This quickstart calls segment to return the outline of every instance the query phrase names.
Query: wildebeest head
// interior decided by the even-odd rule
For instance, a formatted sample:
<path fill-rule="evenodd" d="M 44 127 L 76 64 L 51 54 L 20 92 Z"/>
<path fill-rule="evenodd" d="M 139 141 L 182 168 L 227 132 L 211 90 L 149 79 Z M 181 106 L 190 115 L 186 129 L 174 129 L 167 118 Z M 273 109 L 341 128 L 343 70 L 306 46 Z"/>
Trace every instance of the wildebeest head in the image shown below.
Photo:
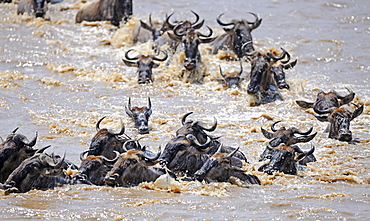
<path fill-rule="evenodd" d="M 106 128 L 100 129 L 100 123 L 106 118 L 104 117 L 97 122 L 96 127 L 97 132 L 96 134 L 92 139 L 89 150 L 88 151 L 88 155 L 100 156 L 100 155 L 104 156 L 109 159 L 110 159 L 114 158 L 116 154 L 115 155 L 114 151 L 118 151 L 120 153 L 124 152 L 123 145 L 126 140 L 131 139 L 126 135 L 124 134 L 125 130 L 125 127 L 121 120 L 121 128 L 120 132 L 117 133 L 107 129 Z M 125 135 L 125 137 L 121 137 L 121 135 Z"/>
<path fill-rule="evenodd" d="M 275 56 L 273 53 L 269 52 L 265 54 L 257 53 L 255 58 L 253 59 L 251 63 L 250 82 L 246 91 L 250 94 L 254 94 L 261 93 L 268 91 L 268 90 L 277 91 L 277 83 L 271 71 L 272 65 L 279 61 L 285 65 L 290 59 L 290 54 L 282 48 L 283 52 L 279 56 Z M 287 60 L 281 61 L 281 60 L 285 58 L 287 55 Z"/>
<path fill-rule="evenodd" d="M 290 128 L 286 129 L 285 127 L 281 127 L 278 129 L 275 128 L 275 125 L 282 121 L 276 121 L 278 122 L 274 122 L 271 126 L 271 130 L 274 132 L 269 132 L 262 128 L 261 129 L 262 132 L 264 136 L 268 139 L 270 139 L 269 144 L 269 146 L 276 147 L 280 145 L 280 144 L 284 144 L 288 146 L 290 146 L 297 143 L 302 143 L 311 141 L 316 135 L 318 133 L 311 134 L 313 127 L 312 127 L 307 131 L 301 131 L 295 127 Z M 295 136 L 295 134 L 298 134 L 303 136 Z"/>
<path fill-rule="evenodd" d="M 174 36 L 170 33 L 168 33 L 171 39 L 180 42 L 184 44 L 184 50 L 185 54 L 184 67 L 188 70 L 193 70 L 197 67 L 197 63 L 201 62 L 201 58 L 200 53 L 198 48 L 199 44 L 204 43 L 209 43 L 216 39 L 210 37 L 213 33 L 212 29 L 207 26 L 208 30 L 209 30 L 209 34 L 206 35 L 196 31 L 193 29 L 191 29 L 187 31 L 180 31 L 181 27 L 182 26 L 176 26 L 174 29 Z"/>
<path fill-rule="evenodd" d="M 152 157 L 148 156 L 145 152 L 132 149 L 127 151 L 126 153 L 121 154 L 111 170 L 107 174 L 105 178 L 106 184 L 112 186 L 134 186 L 146 181 L 149 182 L 156 180 L 160 175 L 155 171 L 149 168 L 149 166 L 152 166 L 158 163 L 161 152 L 159 146 L 159 151 L 156 156 Z"/>
<path fill-rule="evenodd" d="M 223 78 L 224 79 L 216 79 L 219 81 L 224 83 L 224 86 L 225 84 L 227 88 L 236 88 L 240 89 L 241 87 L 240 85 L 244 78 L 241 78 L 241 74 L 243 73 L 243 68 L 241 62 L 240 64 L 240 72 L 234 76 L 228 76 L 224 74 L 223 73 L 221 67 L 222 66 L 219 66 L 220 74 Z"/>
<path fill-rule="evenodd" d="M 232 20 L 231 22 L 227 23 L 222 22 L 221 19 L 223 13 L 218 16 L 217 20 L 218 24 L 225 27 L 230 26 L 232 27 L 230 28 L 224 28 L 224 29 L 231 37 L 231 41 L 232 49 L 238 57 L 239 58 L 241 58 L 254 50 L 252 39 L 251 32 L 258 27 L 261 23 L 262 19 L 259 19 L 257 15 L 254 13 L 248 12 L 251 14 L 255 17 L 255 21 L 251 22 L 248 21 L 244 19 L 242 20 Z"/>
<path fill-rule="evenodd" d="M 149 118 L 151 115 L 152 114 L 151 103 L 150 97 L 148 97 L 148 106 L 142 107 L 131 107 L 131 99 L 129 98 L 128 102 L 128 106 L 126 107 L 125 108 L 127 115 L 131 117 L 139 131 L 140 134 L 145 134 L 149 133 L 149 129 L 148 124 Z"/>
<path fill-rule="evenodd" d="M 301 150 L 298 146 L 294 145 L 290 146 L 284 145 L 283 144 L 277 147 L 270 147 L 272 152 L 269 164 L 261 167 L 260 166 L 259 170 L 271 175 L 275 172 L 282 172 L 286 174 L 290 174 L 295 175 L 297 174 L 297 165 L 296 163 L 300 161 L 313 154 L 313 153 L 315 149 L 313 145 L 310 150 L 305 152 Z"/>
<path fill-rule="evenodd" d="M 103 156 L 95 156 L 91 155 L 86 157 L 84 155 L 89 151 L 85 151 L 80 154 L 80 156 L 81 164 L 79 168 L 78 173 L 73 176 L 74 182 L 78 181 L 86 183 L 90 183 L 96 185 L 104 185 L 105 183 L 104 179 L 107 173 L 111 170 L 112 166 L 117 160 L 119 156 L 120 153 L 116 152 L 115 150 L 116 156 L 114 159 L 109 159 Z"/>
<path fill-rule="evenodd" d="M 204 20 L 198 23 L 199 19 L 199 15 L 193 11 L 191 11 L 195 16 L 196 17 L 194 22 L 191 22 L 187 20 L 179 22 L 177 22 L 174 24 L 170 22 L 170 18 L 172 17 L 174 13 L 172 13 L 166 18 L 165 23 L 166 27 L 170 30 L 174 30 L 175 27 L 178 27 L 180 32 L 185 32 L 191 29 L 199 29 L 203 26 L 204 22 Z"/>
<path fill-rule="evenodd" d="M 151 14 L 149 14 L 149 24 L 146 23 L 141 20 L 140 19 L 140 23 L 141 27 L 151 32 L 152 34 L 152 40 L 154 41 L 164 33 L 167 31 L 167 25 L 166 27 L 165 23 L 154 23 L 154 25 L 151 18 Z"/>
<path fill-rule="evenodd" d="M 33 147 L 36 143 L 37 137 L 37 131 L 35 137 L 29 142 L 26 136 L 16 133 L 18 129 L 17 127 L 10 135 L 8 135 L 4 142 L 0 144 L 0 182 L 4 182 L 9 175 L 16 167 L 20 165 L 22 161 L 32 156 L 38 151 L 42 152 L 47 148 L 37 149 L 33 149 Z"/>
<path fill-rule="evenodd" d="M 202 122 L 196 121 L 195 122 L 191 120 L 190 121 L 186 121 L 186 119 L 189 115 L 193 113 L 194 112 L 189 112 L 183 116 L 181 120 L 182 125 L 183 126 L 176 131 L 176 137 L 182 136 L 186 136 L 187 134 L 191 134 L 195 136 L 200 143 L 203 143 L 207 141 L 207 137 L 209 137 L 209 135 L 207 135 L 205 131 L 211 132 L 215 130 L 217 127 L 217 120 L 215 117 L 213 123 L 211 127 L 206 127 Z"/>
<path fill-rule="evenodd" d="M 346 141 L 348 142 L 352 140 L 352 133 L 350 130 L 350 121 L 359 116 L 363 111 L 363 105 L 359 106 L 361 105 L 353 104 L 356 106 L 356 110 L 352 112 L 346 109 L 347 108 L 342 108 L 332 107 L 325 110 L 317 110 L 319 114 L 330 114 L 328 115 L 319 115 L 315 116 L 318 120 L 323 121 L 327 121 L 330 123 L 329 128 L 329 138 L 336 139 L 340 141 Z"/>
<path fill-rule="evenodd" d="M 43 18 L 47 10 L 47 6 L 45 4 L 46 0 L 32 0 L 33 4 L 34 11 L 36 19 L 38 17 L 39 17 Z"/>
<path fill-rule="evenodd" d="M 146 84 L 151 83 L 154 81 L 153 76 L 152 69 L 158 67 L 159 65 L 160 64 L 153 62 L 156 61 L 165 61 L 168 57 L 167 53 L 166 52 L 161 50 L 161 51 L 164 55 L 163 59 L 153 55 L 144 55 L 140 54 L 134 57 L 130 57 L 129 54 L 133 49 L 129 49 L 125 54 L 125 59 L 122 59 L 125 64 L 126 65 L 132 67 L 137 67 L 138 69 L 138 83 L 141 84 Z"/>
<path fill-rule="evenodd" d="M 320 114 L 320 111 L 328 109 L 334 107 L 339 107 L 343 105 L 348 104 L 354 99 L 355 95 L 353 91 L 348 88 L 345 88 L 348 90 L 349 94 L 342 96 L 337 92 L 333 90 L 329 92 L 320 91 L 317 95 L 316 101 L 314 102 L 308 102 L 299 100 L 295 102 L 301 107 L 304 108 L 313 108 L 316 113 Z"/>
<path fill-rule="evenodd" d="M 59 185 L 68 183 L 63 172 L 64 168 L 62 167 L 65 157 L 65 153 L 62 158 L 57 158 L 54 154 L 50 155 L 42 153 L 39 153 L 25 160 L 10 174 L 4 185 L 7 188 L 16 188 L 18 192 L 26 192 L 32 189 L 38 189 L 42 190 L 51 189 Z"/>
<path fill-rule="evenodd" d="M 285 74 L 284 69 L 286 70 L 289 69 L 293 68 L 296 65 L 297 61 L 296 59 L 295 61 L 294 61 L 290 63 L 284 64 L 280 64 L 276 66 L 272 66 L 271 71 L 273 74 L 276 82 L 279 89 L 283 89 L 284 88 L 289 89 L 290 87 L 286 82 Z"/>

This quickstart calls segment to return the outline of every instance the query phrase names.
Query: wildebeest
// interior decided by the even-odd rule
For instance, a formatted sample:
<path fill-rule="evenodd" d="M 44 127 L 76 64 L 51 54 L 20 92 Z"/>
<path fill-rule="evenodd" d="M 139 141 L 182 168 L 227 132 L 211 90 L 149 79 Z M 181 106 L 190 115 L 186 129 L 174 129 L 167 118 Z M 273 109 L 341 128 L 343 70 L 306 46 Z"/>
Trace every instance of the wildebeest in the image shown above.
<path fill-rule="evenodd" d="M 65 158 L 65 154 L 62 158 L 56 158 L 53 154 L 51 155 L 43 153 L 39 153 L 25 160 L 11 173 L 6 181 L 2 187 L 4 189 L 8 189 L 9 192 L 25 192 L 29 191 L 33 189 L 43 190 L 52 189 L 58 186 L 69 183 L 68 177 L 64 173 L 65 168 L 62 166 Z"/>
<path fill-rule="evenodd" d="M 76 23 L 80 23 L 83 21 L 110 21 L 112 25 L 118 26 L 122 20 L 127 21 L 129 17 L 133 14 L 133 7 L 132 0 L 95 0 L 84 4 L 79 10 L 76 15 L 76 20 L 75 18 Z"/>
<path fill-rule="evenodd" d="M 47 147 L 38 150 L 31 148 L 36 144 L 37 138 L 37 131 L 35 137 L 29 142 L 26 136 L 16 133 L 18 129 L 17 127 L 10 135 L 8 135 L 4 142 L 0 143 L 0 183 L 3 183 L 8 177 L 10 173 L 22 163 L 26 159 L 34 155 L 37 151 L 41 152 L 45 150 Z"/>
<path fill-rule="evenodd" d="M 159 176 L 164 174 L 162 172 L 151 167 L 158 163 L 159 161 L 158 159 L 160 155 L 160 147 L 159 151 L 156 156 L 152 157 L 147 155 L 146 152 L 132 149 L 120 155 L 119 158 L 113 166 L 113 167 L 107 174 L 105 178 L 106 184 L 110 186 L 119 186 L 128 187 L 135 186 L 143 182 L 152 182 L 156 180 Z"/>
<path fill-rule="evenodd" d="M 309 151 L 303 151 L 296 145 L 289 146 L 282 144 L 277 147 L 271 147 L 271 157 L 269 163 L 259 168 L 259 171 L 262 171 L 267 174 L 271 175 L 275 172 L 282 172 L 286 174 L 290 174 L 295 175 L 297 174 L 298 162 L 303 160 L 307 157 L 313 154 L 315 149 L 313 145 Z M 304 165 L 306 164 L 301 164 Z"/>
<path fill-rule="evenodd" d="M 187 121 L 186 118 L 194 112 L 189 112 L 183 116 L 181 120 L 183 126 L 176 131 L 176 137 L 172 138 L 166 145 L 160 158 L 167 167 L 173 172 L 179 176 L 185 176 L 190 179 L 194 179 L 194 174 L 205 162 L 205 161 L 217 151 L 221 144 L 217 139 L 220 138 L 208 135 L 205 131 L 214 131 L 217 126 L 217 120 L 215 119 L 211 127 L 206 127 L 202 122 L 196 121 Z M 236 148 L 223 146 L 222 145 L 221 152 L 232 153 Z M 237 151 L 235 156 L 247 162 L 246 158 L 242 152 Z"/>
<path fill-rule="evenodd" d="M 217 19 L 218 24 L 224 27 L 225 32 L 222 36 L 221 34 L 214 42 L 210 43 L 213 48 L 213 53 L 216 54 L 220 50 L 232 50 L 236 54 L 239 59 L 245 56 L 250 52 L 254 51 L 252 35 L 251 34 L 252 31 L 260 26 L 262 19 L 259 19 L 255 13 L 248 12 L 255 17 L 255 21 L 251 22 L 244 19 L 242 20 L 235 20 L 235 19 L 228 23 L 225 23 L 220 20 L 223 14 L 220 14 Z M 231 26 L 230 28 L 226 28 L 226 27 Z"/>
<path fill-rule="evenodd" d="M 353 91 L 348 88 L 345 88 L 348 90 L 349 94 L 342 96 L 337 92 L 333 90 L 329 92 L 319 91 L 315 102 L 308 102 L 300 100 L 295 101 L 300 107 L 305 108 L 312 108 L 315 112 L 320 114 L 322 110 L 326 110 L 333 107 L 339 107 L 343 105 L 348 104 L 354 99 L 355 95 Z"/>
<path fill-rule="evenodd" d="M 139 69 L 137 70 L 138 76 L 138 83 L 141 84 L 145 84 L 152 83 L 154 80 L 153 76 L 152 69 L 153 68 L 159 67 L 159 64 L 154 62 L 155 61 L 165 61 L 168 57 L 167 53 L 164 51 L 160 50 L 164 55 L 163 59 L 153 55 L 144 55 L 140 54 L 134 57 L 130 57 L 129 54 L 133 49 L 129 49 L 125 54 L 125 59 L 122 59 L 125 64 L 126 65 L 132 67 L 136 67 Z"/>
<path fill-rule="evenodd" d="M 114 159 L 107 159 L 106 157 L 102 156 L 92 156 L 94 155 L 87 156 L 83 156 L 89 151 L 85 151 L 80 154 L 80 157 L 81 163 L 77 173 L 73 176 L 73 181 L 74 183 L 78 183 L 80 182 L 90 184 L 97 185 L 101 186 L 106 184 L 105 183 L 104 179 L 107 173 L 111 170 L 113 165 L 117 160 L 120 154 L 116 151 L 115 150 L 116 156 Z"/>
<path fill-rule="evenodd" d="M 153 42 L 157 39 L 167 31 L 167 27 L 164 22 L 152 22 L 151 14 L 149 14 L 149 24 L 145 23 L 141 19 L 140 22 L 135 25 L 133 32 L 133 39 L 134 43 L 144 43 L 150 40 L 154 41 Z"/>
<path fill-rule="evenodd" d="M 319 113 L 320 115 L 315 115 L 316 118 L 321 121 L 325 121 L 329 122 L 329 138 L 336 139 L 340 141 L 346 141 L 348 142 L 352 140 L 352 133 L 350 130 L 350 121 L 351 121 L 360 115 L 363 111 L 363 105 L 359 105 L 352 103 L 352 104 L 356 106 L 356 110 L 352 111 L 349 110 L 344 107 L 333 107 L 323 110 L 316 109 L 315 111 Z M 327 115 L 322 115 L 323 114 L 329 114 Z"/>
<path fill-rule="evenodd" d="M 210 182 L 232 182 L 230 178 L 233 177 L 238 178 L 242 183 L 249 184 L 260 184 L 260 180 L 255 175 L 247 174 L 242 168 L 244 163 L 238 158 L 232 156 L 238 151 L 238 147 L 237 149 L 230 153 L 221 153 L 219 150 L 208 159 L 199 170 L 195 172 L 196 179 L 200 182 L 204 180 L 209 183 Z"/>
<path fill-rule="evenodd" d="M 160 48 L 165 45 L 168 45 L 169 47 L 167 51 L 174 53 L 180 43 L 179 41 L 175 40 L 172 39 L 169 35 L 169 34 L 173 34 L 173 30 L 176 28 L 177 29 L 182 33 L 192 30 L 200 29 L 203 25 L 204 24 L 204 20 L 198 23 L 199 19 L 199 15 L 193 11 L 191 11 L 195 16 L 196 17 L 194 22 L 188 21 L 190 20 L 180 21 L 175 23 L 171 23 L 170 20 L 174 13 L 172 13 L 166 18 L 164 23 L 167 29 L 167 31 L 154 41 L 153 47 L 155 51 L 159 51 Z"/>
<path fill-rule="evenodd" d="M 248 94 L 252 95 L 258 99 L 255 105 L 257 105 L 272 102 L 279 99 L 282 100 L 282 96 L 278 90 L 278 88 L 290 88 L 285 82 L 285 76 L 274 76 L 274 72 L 272 70 L 274 64 L 278 61 L 284 64 L 288 63 L 290 59 L 289 53 L 282 48 L 283 52 L 278 56 L 277 56 L 270 52 L 265 53 L 267 54 L 262 54 L 258 52 L 252 53 L 254 57 L 251 62 L 250 81 L 247 90 Z M 279 78 L 279 82 L 275 81 Z M 288 58 L 282 61 L 286 57 Z"/>
<path fill-rule="evenodd" d="M 140 107 L 136 107 L 138 106 L 131 107 L 131 98 L 129 98 L 127 107 L 125 107 L 126 114 L 130 117 L 131 117 L 134 122 L 136 127 L 137 127 L 140 134 L 148 134 L 149 132 L 148 122 L 151 115 L 152 114 L 151 103 L 150 97 L 148 97 L 148 106 Z"/>
<path fill-rule="evenodd" d="M 243 70 L 242 63 L 240 63 L 240 72 L 237 74 L 233 76 L 229 76 L 224 74 L 221 68 L 221 66 L 219 66 L 220 74 L 223 78 L 217 78 L 218 81 L 228 88 L 236 88 L 240 89 L 241 87 L 241 82 L 245 79 L 241 77 Z"/>
<path fill-rule="evenodd" d="M 292 62 L 285 64 L 278 64 L 277 66 L 275 65 L 272 66 L 271 71 L 272 72 L 276 82 L 279 89 L 284 89 L 284 88 L 288 89 L 291 87 L 287 84 L 284 70 L 290 69 L 294 67 L 297 63 L 297 59 Z"/>
<path fill-rule="evenodd" d="M 207 26 L 210 33 L 206 35 L 192 29 L 185 31 L 180 31 L 181 26 L 178 26 L 173 30 L 173 34 L 169 33 L 168 34 L 172 40 L 179 41 L 177 42 L 183 43 L 184 47 L 185 58 L 183 62 L 183 65 L 185 69 L 183 73 L 179 76 L 184 82 L 197 83 L 202 83 L 205 76 L 200 69 L 201 62 L 201 55 L 198 46 L 202 43 L 209 43 L 213 41 L 216 37 L 211 37 L 213 33 L 212 29 Z"/>
<path fill-rule="evenodd" d="M 277 123 L 282 121 L 276 121 L 271 126 L 271 130 L 274 132 L 269 132 L 261 127 L 262 134 L 268 139 L 270 139 L 266 148 L 260 156 L 259 161 L 263 161 L 267 159 L 271 159 L 272 155 L 275 151 L 274 147 L 275 148 L 282 144 L 289 146 L 299 143 L 305 143 L 311 141 L 317 134 L 317 132 L 312 134 L 313 127 L 306 131 L 301 131 L 295 127 L 289 128 L 281 127 L 277 130 L 275 127 Z M 317 160 L 312 153 L 304 159 L 299 161 L 300 164 L 305 165 L 309 162 L 314 162 Z M 296 133 L 302 136 L 295 136 Z"/>
<path fill-rule="evenodd" d="M 22 14 L 26 13 L 30 14 L 34 14 L 36 18 L 39 17 L 45 18 L 44 17 L 47 10 L 47 3 L 51 2 L 49 1 L 51 0 L 21 0 L 18 5 L 17 8 L 17 14 Z"/>
<path fill-rule="evenodd" d="M 113 159 L 116 155 L 114 151 L 119 151 L 117 152 L 122 153 L 126 151 L 123 147 L 124 143 L 131 138 L 127 136 L 124 132 L 125 132 L 125 127 L 123 123 L 121 121 L 121 130 L 117 133 L 112 131 L 105 128 L 100 129 L 100 123 L 106 118 L 104 117 L 97 122 L 96 127 L 97 132 L 95 135 L 92 139 L 87 155 L 102 156 L 103 156 L 109 159 Z M 124 137 L 120 136 L 124 134 Z"/>

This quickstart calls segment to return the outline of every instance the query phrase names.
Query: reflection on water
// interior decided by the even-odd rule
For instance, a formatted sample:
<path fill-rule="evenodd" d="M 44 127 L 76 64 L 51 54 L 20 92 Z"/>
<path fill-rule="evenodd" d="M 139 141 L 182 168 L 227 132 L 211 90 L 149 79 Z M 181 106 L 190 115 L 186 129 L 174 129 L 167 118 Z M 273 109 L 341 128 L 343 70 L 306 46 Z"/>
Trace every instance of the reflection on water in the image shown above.
<path fill-rule="evenodd" d="M 105 22 L 74 24 L 74 17 L 82 2 L 69 0 L 59 4 L 49 5 L 49 21 L 16 14 L 16 4 L 0 4 L 0 43 L 0 92 L 1 127 L 0 134 L 3 138 L 15 128 L 20 126 L 19 133 L 32 137 L 37 130 L 39 134 L 37 146 L 53 145 L 49 152 L 61 154 L 66 150 L 68 159 L 79 166 L 79 154 L 87 149 L 94 133 L 97 120 L 104 116 L 103 126 L 114 130 L 120 128 L 120 118 L 126 124 L 126 133 L 154 149 L 160 145 L 164 146 L 175 134 L 175 130 L 181 125 L 181 116 L 190 111 L 195 112 L 189 118 L 211 124 L 213 117 L 217 117 L 218 127 L 212 134 L 219 137 L 224 144 L 241 148 L 250 162 L 245 168 L 260 178 L 263 185 L 244 188 L 225 183 L 173 182 L 144 183 L 134 188 L 91 187 L 82 185 L 60 187 L 50 191 L 31 191 L 27 193 L 1 196 L 0 208 L 1 218 L 22 219 L 112 220 L 129 219 L 233 219 L 237 220 L 256 219 L 264 220 L 281 219 L 352 219 L 365 220 L 370 213 L 368 187 L 370 180 L 368 164 L 369 160 L 369 89 L 368 41 L 370 20 L 367 10 L 369 6 L 367 1 L 345 2 L 298 2 L 258 1 L 258 3 L 241 1 L 226 2 L 217 0 L 210 3 L 206 1 L 148 1 L 134 2 L 134 17 L 125 25 L 118 29 Z M 281 90 L 284 100 L 256 107 L 248 106 L 252 101 L 246 91 L 248 80 L 242 82 L 242 90 L 226 89 L 215 79 L 220 78 L 219 65 L 228 73 L 239 71 L 239 61 L 221 60 L 226 54 L 208 55 L 208 45 L 201 45 L 200 49 L 207 74 L 202 85 L 183 83 L 177 77 L 181 67 L 182 54 L 175 55 L 169 63 L 154 69 L 154 83 L 147 85 L 137 85 L 136 69 L 125 66 L 121 60 L 127 50 L 132 48 L 141 53 L 152 53 L 151 43 L 133 45 L 131 33 L 134 25 L 141 19 L 147 21 L 148 13 L 152 13 L 153 20 L 163 20 L 165 14 L 174 11 L 174 19 L 180 20 L 194 15 L 189 10 L 194 10 L 219 34 L 224 32 L 214 19 L 222 12 L 225 22 L 234 18 L 249 18 L 248 11 L 255 12 L 263 19 L 261 26 L 252 32 L 256 49 L 263 51 L 284 47 L 298 62 L 295 68 L 285 71 L 291 90 Z M 261 127 L 268 128 L 277 120 L 281 120 L 282 126 L 298 128 L 304 130 L 312 126 L 318 134 L 309 144 L 300 144 L 301 149 L 308 150 L 312 144 L 316 147 L 315 154 L 318 161 L 310 164 L 296 176 L 280 174 L 268 175 L 257 171 L 259 156 L 266 146 L 266 140 L 261 133 Z M 329 139 L 324 131 L 327 124 L 316 120 L 311 110 L 304 110 L 295 105 L 295 100 L 312 101 L 319 90 L 335 89 L 341 94 L 346 94 L 346 86 L 357 94 L 354 102 L 365 105 L 364 113 L 350 123 L 352 132 L 358 143 L 352 144 Z M 151 97 L 153 113 L 150 120 L 150 134 L 140 136 L 124 110 L 130 96 L 138 107 L 146 105 L 147 97 Z M 243 61 L 244 75 L 246 78 L 251 66 Z"/>

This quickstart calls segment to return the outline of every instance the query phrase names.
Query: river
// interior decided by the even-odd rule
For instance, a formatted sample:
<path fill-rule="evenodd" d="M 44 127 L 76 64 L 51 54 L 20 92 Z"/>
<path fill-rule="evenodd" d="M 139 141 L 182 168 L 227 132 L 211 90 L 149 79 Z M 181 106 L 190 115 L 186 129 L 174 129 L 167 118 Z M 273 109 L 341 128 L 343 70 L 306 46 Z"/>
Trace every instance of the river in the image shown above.
<path fill-rule="evenodd" d="M 186 0 L 170 1 L 148 0 L 134 1 L 134 16 L 127 24 L 118 29 L 105 22 L 75 24 L 74 19 L 82 1 L 68 0 L 58 4 L 49 5 L 48 20 L 34 18 L 27 15 L 16 15 L 17 4 L 0 3 L 0 12 L 0 136 L 4 138 L 14 129 L 31 139 L 37 130 L 39 136 L 36 147 L 52 145 L 47 152 L 61 155 L 66 151 L 66 158 L 79 165 L 79 154 L 88 148 L 92 137 L 96 133 L 95 124 L 101 117 L 106 116 L 102 126 L 119 131 L 121 118 L 126 126 L 126 133 L 152 148 L 164 147 L 181 125 L 181 116 L 190 111 L 194 112 L 189 118 L 211 124 L 214 116 L 218 122 L 218 128 L 210 134 L 217 136 L 222 135 L 220 139 L 224 144 L 240 148 L 250 161 L 249 170 L 261 179 L 263 185 L 244 188 L 226 183 L 212 183 L 186 182 L 176 183 L 179 191 L 172 191 L 153 184 L 147 184 L 132 188 L 93 187 L 84 185 L 66 186 L 46 191 L 32 191 L 25 193 L 0 196 L 0 219 L 23 220 L 47 219 L 52 220 L 296 220 L 367 220 L 370 214 L 370 146 L 369 142 L 370 116 L 369 64 L 370 58 L 370 2 L 366 0 L 285 1 L 275 0 L 247 1 L 238 0 L 222 1 Z M 225 13 L 222 20 L 229 21 L 233 18 L 254 20 L 248 12 L 253 12 L 263 19 L 261 25 L 252 32 L 256 49 L 261 51 L 286 49 L 298 63 L 294 68 L 286 71 L 287 81 L 290 85 L 290 90 L 281 90 L 284 100 L 255 107 L 250 106 L 251 97 L 246 92 L 248 81 L 244 81 L 241 90 L 226 89 L 214 79 L 219 78 L 219 65 L 226 71 L 239 71 L 239 62 L 222 60 L 218 56 L 207 53 L 207 45 L 200 45 L 203 62 L 207 68 L 207 75 L 203 85 L 184 83 L 175 78 L 181 65 L 175 57 L 169 65 L 162 64 L 154 70 L 155 83 L 148 85 L 137 85 L 136 68 L 125 66 L 121 60 L 127 50 L 132 48 L 143 53 L 151 53 L 151 43 L 133 45 L 131 35 L 134 24 L 141 19 L 147 21 L 150 12 L 153 20 L 162 21 L 167 13 L 175 12 L 173 19 L 195 19 L 190 10 L 194 10 L 219 35 L 223 31 L 216 21 L 218 14 Z M 279 174 L 269 176 L 257 171 L 258 159 L 268 142 L 261 132 L 261 127 L 269 130 L 270 125 L 279 119 L 282 125 L 307 130 L 311 125 L 318 134 L 310 143 L 300 144 L 301 149 L 307 150 L 314 144 L 317 162 L 311 163 L 296 176 Z M 328 138 L 328 134 L 323 132 L 328 123 L 318 121 L 310 110 L 305 111 L 296 105 L 295 100 L 313 101 L 319 90 L 329 91 L 334 89 L 343 95 L 347 93 L 346 86 L 356 93 L 355 103 L 364 105 L 364 112 L 351 122 L 351 129 L 356 143 L 342 142 Z M 140 136 L 125 111 L 129 96 L 134 107 L 147 105 L 147 97 L 151 97 L 153 113 L 150 119 L 150 134 Z M 248 74 L 251 65 L 243 61 L 244 75 Z"/>

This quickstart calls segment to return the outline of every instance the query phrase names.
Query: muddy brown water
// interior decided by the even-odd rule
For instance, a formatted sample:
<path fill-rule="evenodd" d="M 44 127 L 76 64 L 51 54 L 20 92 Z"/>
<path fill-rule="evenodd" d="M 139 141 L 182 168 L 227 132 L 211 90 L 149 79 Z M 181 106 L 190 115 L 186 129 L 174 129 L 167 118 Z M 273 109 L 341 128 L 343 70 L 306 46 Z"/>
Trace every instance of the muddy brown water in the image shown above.
<path fill-rule="evenodd" d="M 69 0 L 59 4 L 49 5 L 48 20 L 34 19 L 29 15 L 16 15 L 16 4 L 0 4 L 0 122 L 0 136 L 5 137 L 16 127 L 20 127 L 19 132 L 31 139 L 37 130 L 39 137 L 36 147 L 53 146 L 47 151 L 62 154 L 66 151 L 68 159 L 79 165 L 79 154 L 88 148 L 98 119 L 107 116 L 101 124 L 108 128 L 118 130 L 120 126 L 120 118 L 125 123 L 127 135 L 137 138 L 141 138 L 141 143 L 153 147 L 164 146 L 173 137 L 183 115 L 191 110 L 195 113 L 188 118 L 211 124 L 214 116 L 218 121 L 218 126 L 212 135 L 222 135 L 221 142 L 231 146 L 240 147 L 251 163 L 245 167 L 261 179 L 263 185 L 244 188 L 225 183 L 206 184 L 197 182 L 172 183 L 165 180 L 154 184 L 150 183 L 131 188 L 116 188 L 79 185 L 59 187 L 53 190 L 4 195 L 0 196 L 0 218 L 16 220 L 33 219 L 68 220 L 295 220 L 367 220 L 370 214 L 369 133 L 370 118 L 369 113 L 369 69 L 370 1 L 220 1 L 184 0 L 176 1 L 134 1 L 134 18 L 118 30 L 104 22 L 74 24 L 74 18 L 82 2 Z M 207 76 L 203 85 L 183 83 L 177 79 L 182 55 L 176 55 L 168 66 L 163 64 L 154 71 L 154 84 L 139 86 L 136 82 L 135 68 L 124 66 L 122 61 L 125 51 L 131 48 L 144 53 L 150 53 L 151 43 L 133 45 L 131 34 L 134 24 L 141 19 L 147 21 L 148 13 L 152 14 L 153 20 L 162 20 L 166 13 L 175 12 L 174 19 L 194 19 L 190 9 L 195 11 L 220 35 L 222 31 L 215 18 L 221 13 L 225 13 L 222 18 L 226 21 L 236 18 L 254 19 L 247 12 L 257 13 L 263 20 L 261 26 L 252 32 L 256 49 L 261 51 L 286 49 L 298 63 L 294 69 L 286 71 L 287 81 L 291 86 L 290 90 L 281 90 L 284 100 L 256 107 L 249 106 L 252 100 L 246 92 L 247 80 L 240 90 L 226 90 L 214 79 L 219 77 L 218 65 L 228 72 L 239 71 L 239 62 L 221 60 L 222 54 L 214 55 L 207 54 L 207 45 L 201 45 L 202 58 Z M 280 174 L 268 176 L 257 171 L 259 154 L 265 149 L 266 140 L 261 133 L 260 127 L 267 129 L 276 120 L 281 120 L 283 126 L 294 126 L 304 130 L 312 126 L 318 134 L 310 143 L 298 145 L 306 151 L 314 144 L 318 161 L 309 165 L 296 176 Z M 343 94 L 347 93 L 345 86 L 356 92 L 355 102 L 365 105 L 364 113 L 350 123 L 356 144 L 328 139 L 324 130 L 327 124 L 316 120 L 312 112 L 301 109 L 294 102 L 299 99 L 309 101 L 313 100 L 319 90 L 327 91 L 334 89 Z M 150 135 L 139 135 L 124 110 L 130 96 L 133 105 L 146 106 L 147 96 L 152 98 L 153 114 L 150 120 Z M 244 76 L 248 73 L 250 66 L 244 61 Z"/>

